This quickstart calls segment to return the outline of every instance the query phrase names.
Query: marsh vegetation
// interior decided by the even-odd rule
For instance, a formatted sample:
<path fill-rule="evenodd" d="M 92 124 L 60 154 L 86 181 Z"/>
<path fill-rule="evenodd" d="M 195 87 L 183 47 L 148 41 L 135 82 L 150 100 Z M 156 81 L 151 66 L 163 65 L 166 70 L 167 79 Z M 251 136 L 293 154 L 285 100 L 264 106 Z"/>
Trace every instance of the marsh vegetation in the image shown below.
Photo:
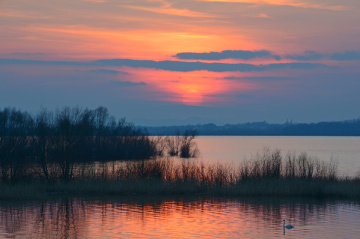
<path fill-rule="evenodd" d="M 194 142 L 195 132 L 186 132 L 182 135 L 162 137 L 149 137 L 145 130 L 137 129 L 124 119 L 118 120 L 110 116 L 106 108 L 100 107 L 94 110 L 66 107 L 55 112 L 44 109 L 34 117 L 25 112 L 7 108 L 0 112 L 0 199 L 45 197 L 56 194 L 81 196 L 90 195 L 131 195 L 136 194 L 145 195 L 149 194 L 162 195 L 199 194 L 222 196 L 265 196 L 360 197 L 360 178 L 339 177 L 337 167 L 337 161 L 323 162 L 305 153 L 298 154 L 289 153 L 284 156 L 279 150 L 265 149 L 249 160 L 242 160 L 239 164 L 213 163 L 204 163 L 199 160 L 185 159 L 197 156 L 198 150 Z M 174 155 L 183 159 L 174 159 Z"/>
<path fill-rule="evenodd" d="M 132 195 L 183 195 L 194 194 L 218 196 L 268 196 L 327 197 L 360 198 L 360 178 L 342 178 L 337 175 L 337 166 L 336 162 L 326 163 L 322 162 L 303 153 L 298 155 L 292 154 L 282 157 L 279 150 L 268 150 L 256 156 L 257 158 L 246 161 L 238 165 L 216 163 L 212 164 L 206 164 L 195 160 L 176 160 L 172 158 L 161 158 L 139 161 L 109 162 L 104 165 L 92 164 L 80 164 L 74 167 L 71 181 L 58 180 L 51 183 L 44 183 L 38 178 L 32 177 L 31 181 L 12 183 L 1 183 L 0 187 L 2 191 L 0 198 L 4 199 L 15 198 L 40 198 L 53 195 L 60 196 Z M 32 175 L 36 175 L 34 170 Z"/>

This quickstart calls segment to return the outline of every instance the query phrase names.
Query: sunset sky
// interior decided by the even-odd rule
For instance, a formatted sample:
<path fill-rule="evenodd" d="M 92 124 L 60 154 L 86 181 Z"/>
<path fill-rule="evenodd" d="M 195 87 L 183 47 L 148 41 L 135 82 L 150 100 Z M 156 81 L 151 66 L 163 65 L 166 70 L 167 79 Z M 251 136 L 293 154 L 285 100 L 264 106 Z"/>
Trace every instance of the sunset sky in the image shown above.
<path fill-rule="evenodd" d="M 9 106 L 35 113 L 43 106 L 53 110 L 66 105 L 94 108 L 101 105 L 106 106 L 115 117 L 124 117 L 138 125 L 175 125 L 193 123 L 241 123 L 251 121 L 267 121 L 271 123 L 283 123 L 288 119 L 297 122 L 315 122 L 354 119 L 360 117 L 360 0 L 138 0 L 134 1 L 128 0 L 0 0 L 0 108 Z"/>

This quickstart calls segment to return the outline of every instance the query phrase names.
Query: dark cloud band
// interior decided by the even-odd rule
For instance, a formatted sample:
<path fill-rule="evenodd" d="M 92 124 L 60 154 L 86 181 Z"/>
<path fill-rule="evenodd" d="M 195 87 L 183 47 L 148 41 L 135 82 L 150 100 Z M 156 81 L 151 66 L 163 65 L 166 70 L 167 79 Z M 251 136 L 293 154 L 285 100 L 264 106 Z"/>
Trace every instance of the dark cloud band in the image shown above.
<path fill-rule="evenodd" d="M 124 66 L 136 68 L 149 68 L 163 70 L 185 72 L 205 70 L 212 72 L 243 72 L 264 71 L 287 68 L 294 69 L 314 69 L 320 67 L 326 67 L 326 65 L 315 63 L 279 63 L 264 65 L 245 64 L 241 63 L 236 64 L 224 63 L 189 62 L 175 61 L 161 61 L 143 60 L 121 59 L 104 59 L 95 61 L 87 62 L 58 61 L 21 60 L 6 59 L 0 59 L 0 64 L 31 65 L 58 65 L 81 66 L 99 66 L 103 67 L 108 66 L 115 66 L 120 67 Z"/>
<path fill-rule="evenodd" d="M 277 55 L 274 55 L 269 51 L 264 50 L 260 51 L 253 51 L 233 50 L 227 50 L 220 52 L 198 53 L 189 52 L 177 53 L 177 54 L 173 56 L 179 59 L 190 60 L 213 60 L 234 59 L 239 59 L 248 60 L 258 58 L 272 58 L 276 60 L 281 60 L 281 57 Z"/>
<path fill-rule="evenodd" d="M 312 63 L 280 63 L 264 65 L 243 64 L 243 63 L 236 64 L 222 63 L 191 62 L 171 61 L 161 61 L 141 60 L 119 59 L 111 59 L 107 60 L 99 60 L 95 62 L 105 66 L 117 66 L 119 67 L 124 66 L 140 68 L 150 68 L 162 70 L 175 71 L 183 72 L 196 71 L 204 70 L 214 72 L 231 72 L 236 71 L 241 72 L 264 71 L 269 70 L 289 68 L 292 69 L 312 69 L 320 67 L 326 67 L 322 64 Z"/>
<path fill-rule="evenodd" d="M 360 60 L 360 51 L 349 51 L 341 52 L 330 54 L 324 54 L 313 51 L 306 51 L 302 54 L 298 55 L 289 55 L 285 56 L 286 59 L 290 59 L 300 61 L 314 61 L 324 59 L 329 59 L 337 61 L 356 61 Z"/>

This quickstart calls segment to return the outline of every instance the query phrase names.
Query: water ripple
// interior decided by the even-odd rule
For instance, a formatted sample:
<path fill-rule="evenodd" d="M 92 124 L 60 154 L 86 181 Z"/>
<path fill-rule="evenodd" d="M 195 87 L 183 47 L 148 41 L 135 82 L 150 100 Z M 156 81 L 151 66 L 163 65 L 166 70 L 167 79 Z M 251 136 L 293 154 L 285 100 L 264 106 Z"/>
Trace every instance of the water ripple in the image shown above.
<path fill-rule="evenodd" d="M 23 203 L 1 202 L 0 207 L 0 238 L 277 238 L 284 235 L 282 220 L 286 219 L 287 223 L 295 225 L 294 229 L 285 231 L 285 238 L 357 238 L 360 233 L 360 207 L 358 203 L 342 201 L 300 200 L 291 199 L 281 200 L 272 198 L 237 200 L 239 199 L 189 198 L 178 199 L 148 198 L 134 198 L 100 199 L 95 200 L 65 199 L 42 202 Z"/>

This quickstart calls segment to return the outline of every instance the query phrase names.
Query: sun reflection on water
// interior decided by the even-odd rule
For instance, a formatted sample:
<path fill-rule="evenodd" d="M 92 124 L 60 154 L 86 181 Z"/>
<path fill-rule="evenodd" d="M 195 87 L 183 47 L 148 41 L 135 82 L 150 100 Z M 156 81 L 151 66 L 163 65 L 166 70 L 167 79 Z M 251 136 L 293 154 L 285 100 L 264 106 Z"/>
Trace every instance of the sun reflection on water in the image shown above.
<path fill-rule="evenodd" d="M 320 238 L 339 237 L 356 238 L 360 230 L 360 223 L 356 219 L 360 214 L 360 208 L 358 204 L 341 201 L 304 200 L 294 199 L 256 198 L 243 200 L 237 199 L 206 198 L 198 197 L 174 198 L 134 196 L 121 198 L 84 200 L 80 199 L 61 199 L 52 201 L 24 203 L 4 202 L 0 203 L 0 237 L 33 238 L 181 238 L 276 238 L 283 234 L 282 220 L 286 219 L 289 224 L 295 225 L 295 229 L 286 231 L 286 236 L 290 238 Z"/>

